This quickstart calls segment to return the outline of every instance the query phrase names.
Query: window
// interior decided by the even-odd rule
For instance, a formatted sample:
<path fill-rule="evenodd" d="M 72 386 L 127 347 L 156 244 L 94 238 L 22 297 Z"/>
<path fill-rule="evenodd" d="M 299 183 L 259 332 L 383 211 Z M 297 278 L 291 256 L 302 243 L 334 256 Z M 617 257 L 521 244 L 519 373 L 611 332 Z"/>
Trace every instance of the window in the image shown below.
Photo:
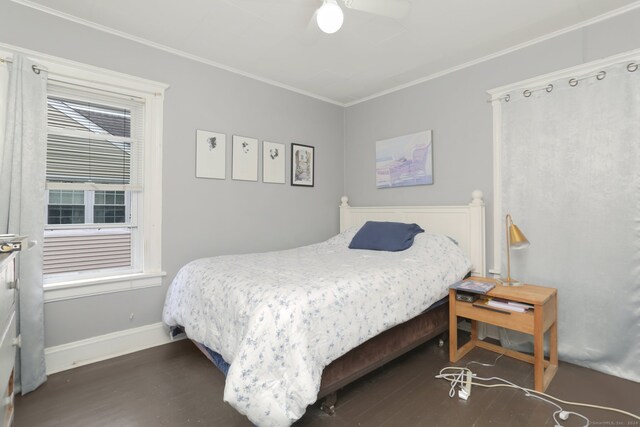
<path fill-rule="evenodd" d="M 47 215 L 47 224 L 104 224 L 127 223 L 129 219 L 130 205 L 130 193 L 123 191 L 48 190 Z"/>
<path fill-rule="evenodd" d="M 125 191 L 97 191 L 94 193 L 95 197 L 93 214 L 95 223 L 124 223 L 127 217 L 126 210 L 127 206 L 125 203 Z"/>
<path fill-rule="evenodd" d="M 139 233 L 140 217 L 131 208 L 131 201 L 141 208 L 143 159 L 144 137 L 143 103 L 93 91 L 89 93 L 74 89 L 52 86 L 48 98 L 47 177 L 48 197 L 44 252 L 44 276 L 61 275 L 106 275 L 125 272 L 140 272 L 142 268 L 136 255 L 141 252 Z"/>
<path fill-rule="evenodd" d="M 68 190 L 50 190 L 48 196 L 49 196 L 47 208 L 47 224 L 80 224 L 85 222 L 85 198 L 84 191 Z"/>
<path fill-rule="evenodd" d="M 49 68 L 48 94 L 46 184 L 45 228 L 43 254 L 43 268 L 46 300 L 65 299 L 71 297 L 160 285 L 163 273 L 160 266 L 161 170 L 161 137 L 163 85 L 96 69 L 94 75 L 86 70 L 91 67 L 73 70 L 72 65 L 64 64 L 64 74 L 55 75 L 56 64 L 47 64 Z"/>

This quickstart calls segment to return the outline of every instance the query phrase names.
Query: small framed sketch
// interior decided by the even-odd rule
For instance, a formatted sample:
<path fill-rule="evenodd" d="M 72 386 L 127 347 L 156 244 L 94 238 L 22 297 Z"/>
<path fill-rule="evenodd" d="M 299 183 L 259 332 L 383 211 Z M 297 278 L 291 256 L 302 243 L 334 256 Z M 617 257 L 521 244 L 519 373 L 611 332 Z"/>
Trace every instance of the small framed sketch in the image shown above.
<path fill-rule="evenodd" d="M 226 179 L 226 135 L 218 133 L 201 130 L 197 130 L 196 135 L 196 177 L 202 178 Z"/>
<path fill-rule="evenodd" d="M 291 186 L 301 186 L 314 187 L 314 147 L 293 143 L 291 147 Z"/>
<path fill-rule="evenodd" d="M 285 184 L 285 170 L 286 166 L 285 161 L 285 144 L 263 141 L 263 146 L 262 150 L 263 154 L 263 183 L 274 183 Z"/>
<path fill-rule="evenodd" d="M 258 139 L 239 136 L 234 135 L 233 138 L 232 163 L 232 179 L 237 180 L 254 181 L 258 181 Z"/>

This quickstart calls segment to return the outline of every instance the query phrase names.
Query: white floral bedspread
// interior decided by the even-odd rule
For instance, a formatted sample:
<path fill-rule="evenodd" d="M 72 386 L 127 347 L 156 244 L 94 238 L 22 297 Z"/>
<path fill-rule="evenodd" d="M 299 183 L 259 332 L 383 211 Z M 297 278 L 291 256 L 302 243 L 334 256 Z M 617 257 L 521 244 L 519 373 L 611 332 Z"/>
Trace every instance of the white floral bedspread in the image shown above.
<path fill-rule="evenodd" d="M 285 251 L 198 259 L 181 268 L 168 291 L 163 314 L 163 321 L 170 326 L 182 325 L 188 337 L 218 352 L 231 365 L 226 380 L 224 399 L 260 427 L 289 426 L 303 415 L 308 405 L 316 401 L 323 368 L 333 360 L 375 335 L 415 316 L 446 295 L 448 285 L 462 278 L 470 269 L 470 261 L 447 236 L 428 233 L 419 234 L 411 248 L 402 252 L 384 252 L 347 249 L 355 231 L 351 230 L 318 244 Z"/>

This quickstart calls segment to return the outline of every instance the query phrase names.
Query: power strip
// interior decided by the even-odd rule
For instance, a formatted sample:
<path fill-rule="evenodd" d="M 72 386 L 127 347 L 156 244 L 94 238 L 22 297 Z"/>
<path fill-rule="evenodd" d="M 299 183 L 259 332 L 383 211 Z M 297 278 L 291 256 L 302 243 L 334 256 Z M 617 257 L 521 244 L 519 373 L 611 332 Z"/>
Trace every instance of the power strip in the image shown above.
<path fill-rule="evenodd" d="M 469 397 L 471 393 L 472 379 L 474 374 L 469 370 L 467 370 L 463 385 L 463 389 Z"/>
<path fill-rule="evenodd" d="M 471 393 L 472 381 L 474 374 L 470 370 L 466 369 L 462 371 L 461 376 L 459 381 L 460 383 L 460 388 L 458 391 L 458 397 L 466 401 L 470 397 Z"/>

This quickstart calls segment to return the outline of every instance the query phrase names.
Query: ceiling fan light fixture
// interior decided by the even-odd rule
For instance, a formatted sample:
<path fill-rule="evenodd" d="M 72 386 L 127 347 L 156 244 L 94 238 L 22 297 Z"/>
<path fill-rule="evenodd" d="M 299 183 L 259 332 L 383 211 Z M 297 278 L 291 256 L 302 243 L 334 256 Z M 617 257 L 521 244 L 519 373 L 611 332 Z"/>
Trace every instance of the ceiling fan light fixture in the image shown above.
<path fill-rule="evenodd" d="M 330 34 L 337 32 L 341 27 L 343 23 L 344 17 L 342 10 L 335 0 L 324 0 L 323 4 L 318 11 L 317 16 L 317 23 L 320 29 L 324 32 Z"/>

